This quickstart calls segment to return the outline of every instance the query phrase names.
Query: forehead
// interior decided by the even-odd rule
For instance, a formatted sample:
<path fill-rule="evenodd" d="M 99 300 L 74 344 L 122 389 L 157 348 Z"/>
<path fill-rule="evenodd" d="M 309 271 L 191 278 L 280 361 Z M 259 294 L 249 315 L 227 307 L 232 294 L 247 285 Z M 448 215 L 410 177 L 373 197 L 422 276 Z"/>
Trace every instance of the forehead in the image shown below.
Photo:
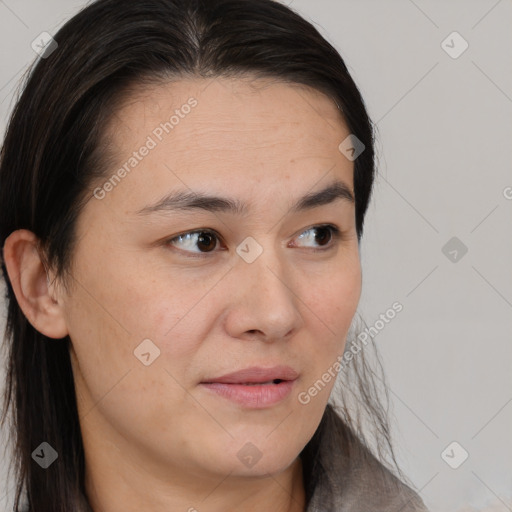
<path fill-rule="evenodd" d="M 288 118 L 293 119 L 292 112 L 296 113 L 298 118 L 305 114 L 312 115 L 314 113 L 332 124 L 344 121 L 334 101 L 318 90 L 298 83 L 287 82 L 274 78 L 254 77 L 245 75 L 237 77 L 195 78 L 189 77 L 182 77 L 167 81 L 135 83 L 128 89 L 118 107 L 118 111 L 125 115 L 134 114 L 136 108 L 157 113 L 169 106 L 178 107 L 193 95 L 202 105 L 201 112 L 230 112 L 230 118 L 234 121 L 252 113 L 251 117 L 270 116 L 286 113 Z"/>
<path fill-rule="evenodd" d="M 327 174 L 336 175 L 353 188 L 353 165 L 338 149 L 339 144 L 349 135 L 349 131 L 335 102 L 318 91 L 309 87 L 266 79 L 245 78 L 183 79 L 157 85 L 139 87 L 126 96 L 110 122 L 107 132 L 114 148 L 116 165 L 120 166 L 144 145 L 152 147 L 137 164 L 137 172 L 130 172 L 130 186 L 124 187 L 129 195 L 129 188 L 139 196 L 146 191 L 169 191 L 172 185 L 205 184 L 224 188 L 228 185 L 241 190 L 249 183 L 281 184 L 286 180 L 304 184 L 297 187 L 297 195 Z"/>
<path fill-rule="evenodd" d="M 258 144 L 269 144 L 289 143 L 300 131 L 309 138 L 297 142 L 293 149 L 299 146 L 311 149 L 312 142 L 326 141 L 326 136 L 338 140 L 339 136 L 348 133 L 341 113 L 333 101 L 319 91 L 299 84 L 282 82 L 263 78 L 217 78 L 212 79 L 184 79 L 158 85 L 140 86 L 127 95 L 117 110 L 110 127 L 115 142 L 121 147 L 126 143 L 135 142 L 137 137 L 153 133 L 161 124 L 171 123 L 172 136 L 165 140 L 179 146 L 187 138 L 186 143 L 211 152 L 221 146 L 235 152 L 243 146 L 249 149 L 253 144 L 250 136 L 257 137 Z M 207 138 L 215 142 L 215 147 L 211 148 L 203 145 Z M 237 143 L 236 147 L 229 146 L 232 141 Z M 318 153 L 325 149 L 322 143 Z"/>

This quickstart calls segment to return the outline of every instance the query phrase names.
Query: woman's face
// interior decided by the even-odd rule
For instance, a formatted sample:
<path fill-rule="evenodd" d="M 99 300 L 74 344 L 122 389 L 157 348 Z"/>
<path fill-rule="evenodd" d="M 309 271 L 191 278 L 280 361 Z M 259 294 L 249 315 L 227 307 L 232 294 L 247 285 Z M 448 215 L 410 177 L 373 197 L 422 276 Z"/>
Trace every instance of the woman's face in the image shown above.
<path fill-rule="evenodd" d="M 346 194 L 334 194 L 300 208 L 299 200 L 338 182 L 353 193 L 353 164 L 337 147 L 350 134 L 332 100 L 310 89 L 267 81 L 218 78 L 213 80 L 185 80 L 134 94 L 117 112 L 108 128 L 115 157 L 104 181 L 94 184 L 93 195 L 82 212 L 77 227 L 78 242 L 73 263 L 73 286 L 63 302 L 63 312 L 71 340 L 70 345 L 82 432 L 88 465 L 104 475 L 133 473 L 135 468 L 175 482 L 193 477 L 257 476 L 285 471 L 317 430 L 334 382 L 334 378 L 306 403 L 300 399 L 333 365 L 343 351 L 347 333 L 360 298 L 361 278 L 354 205 Z M 228 374 L 249 368 L 271 369 L 288 366 L 288 372 L 253 373 L 225 379 L 224 384 L 206 384 Z M 197 204 L 186 209 L 184 199 L 172 207 L 170 195 L 180 193 Z M 286 383 L 249 385 L 257 380 L 294 379 Z M 324 225 L 335 225 L 342 234 L 338 240 Z M 225 200 L 199 200 L 199 195 L 216 196 Z M 241 207 L 239 212 L 226 206 L 235 203 Z"/>

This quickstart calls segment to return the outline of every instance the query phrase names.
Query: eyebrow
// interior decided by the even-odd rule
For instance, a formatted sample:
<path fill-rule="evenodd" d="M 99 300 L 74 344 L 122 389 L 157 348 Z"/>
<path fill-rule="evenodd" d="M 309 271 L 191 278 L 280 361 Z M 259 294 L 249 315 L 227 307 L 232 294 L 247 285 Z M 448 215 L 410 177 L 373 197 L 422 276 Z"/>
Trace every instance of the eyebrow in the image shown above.
<path fill-rule="evenodd" d="M 168 194 L 153 204 L 144 207 L 136 212 L 137 215 L 146 215 L 154 213 L 187 210 L 202 210 L 212 212 L 224 212 L 239 216 L 247 215 L 248 211 L 247 205 L 239 200 L 233 198 L 208 195 L 200 192 L 194 192 L 178 190 Z M 339 200 L 343 200 L 355 204 L 354 196 L 348 185 L 341 181 L 337 180 L 331 183 L 327 186 L 319 191 L 308 193 L 297 200 L 289 209 L 288 213 L 296 213 L 322 206 L 327 205 Z"/>

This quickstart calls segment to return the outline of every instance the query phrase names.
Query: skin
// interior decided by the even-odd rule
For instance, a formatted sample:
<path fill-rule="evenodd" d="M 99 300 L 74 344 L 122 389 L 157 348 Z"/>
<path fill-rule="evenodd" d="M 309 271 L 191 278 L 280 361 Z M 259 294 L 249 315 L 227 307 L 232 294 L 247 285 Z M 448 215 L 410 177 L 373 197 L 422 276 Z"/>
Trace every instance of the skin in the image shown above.
<path fill-rule="evenodd" d="M 353 191 L 353 164 L 337 148 L 349 133 L 334 102 L 318 92 L 305 87 L 266 80 L 218 78 L 214 80 L 189 79 L 132 92 L 108 126 L 115 163 L 106 174 L 108 179 L 145 141 L 154 129 L 192 96 L 199 102 L 104 199 L 91 198 L 81 213 L 77 226 L 79 242 L 73 255 L 72 286 L 66 291 L 52 273 L 50 287 L 31 231 L 21 230 L 12 233 L 4 246 L 4 256 L 18 302 L 32 325 L 51 338 L 71 337 L 70 351 L 86 458 L 86 490 L 92 507 L 96 512 L 181 510 L 192 512 L 258 511 L 295 512 L 306 510 L 300 453 L 317 429 L 335 379 L 304 406 L 296 396 L 311 387 L 342 353 L 361 292 L 361 271 L 353 202 L 339 201 L 296 214 L 286 214 L 288 207 L 304 194 L 319 190 L 337 177 Z M 200 381 L 254 365 L 267 367 L 287 363 L 300 373 L 291 394 L 278 404 L 261 409 L 248 409 L 203 389 Z M 249 213 L 241 218 L 225 212 L 180 211 L 141 216 L 135 212 L 176 188 L 226 195 L 248 203 Z M 200 228 L 213 230 L 219 235 L 204 259 L 185 256 L 200 253 L 205 244 L 168 241 L 177 236 Z M 316 252 L 315 229 L 305 241 L 297 237 L 317 224 L 334 224 L 344 232 L 339 242 L 325 234 L 329 251 Z M 250 265 L 236 253 L 236 247 L 250 235 L 264 250 Z M 160 349 L 160 356 L 146 367 L 133 352 L 147 337 Z M 256 464 L 247 468 L 236 454 L 249 441 L 263 454 Z"/>

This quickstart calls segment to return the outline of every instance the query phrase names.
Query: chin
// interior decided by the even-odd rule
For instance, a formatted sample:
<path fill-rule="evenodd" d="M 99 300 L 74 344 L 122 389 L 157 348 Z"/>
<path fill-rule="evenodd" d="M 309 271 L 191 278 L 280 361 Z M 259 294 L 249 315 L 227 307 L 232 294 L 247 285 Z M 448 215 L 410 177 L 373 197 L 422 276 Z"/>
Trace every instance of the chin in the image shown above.
<path fill-rule="evenodd" d="M 297 459 L 282 461 L 271 461 L 264 462 L 262 457 L 262 459 L 252 467 L 244 467 L 240 464 L 231 472 L 231 476 L 258 478 L 267 478 L 271 475 L 278 475 L 290 467 L 290 465 Z"/>
<path fill-rule="evenodd" d="M 293 439 L 293 436 L 282 439 L 277 438 L 273 440 L 263 435 L 261 439 L 253 438 L 247 438 L 243 441 L 233 441 L 232 448 L 224 453 L 224 459 L 226 452 L 230 454 L 226 465 L 230 465 L 234 475 L 255 477 L 259 476 L 263 477 L 285 471 L 296 459 L 300 452 L 300 448 L 294 444 L 288 446 L 284 443 Z M 236 463 L 233 465 L 233 459 Z"/>

